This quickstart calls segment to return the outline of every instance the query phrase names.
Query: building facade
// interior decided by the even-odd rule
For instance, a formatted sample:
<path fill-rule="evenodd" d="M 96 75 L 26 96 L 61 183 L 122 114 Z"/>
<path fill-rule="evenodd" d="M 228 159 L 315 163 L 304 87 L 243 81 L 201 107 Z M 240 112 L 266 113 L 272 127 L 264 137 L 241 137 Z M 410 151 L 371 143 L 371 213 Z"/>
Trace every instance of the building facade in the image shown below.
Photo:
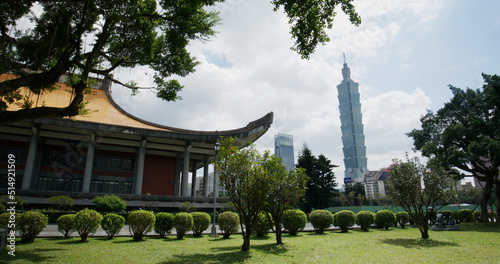
<path fill-rule="evenodd" d="M 344 173 L 344 182 L 348 183 L 363 182 L 364 180 L 364 175 L 367 171 L 367 162 L 365 140 L 363 129 L 359 88 L 359 84 L 353 81 L 350 77 L 350 71 L 345 60 L 345 54 L 344 56 L 344 62 L 342 71 L 343 79 L 341 83 L 337 85 L 342 137 L 344 160 L 345 169 Z"/>
<path fill-rule="evenodd" d="M 139 206 L 142 199 L 156 199 L 165 207 L 170 207 L 185 201 L 211 202 L 207 199 L 195 200 L 195 188 L 189 188 L 188 181 L 189 177 L 196 183 L 196 170 L 203 168 L 203 182 L 208 183 L 208 168 L 215 155 L 214 143 L 222 137 L 234 137 L 236 146 L 244 147 L 247 141 L 254 142 L 267 131 L 272 123 L 273 116 L 272 112 L 238 129 L 222 131 L 197 131 L 175 128 L 153 123 L 136 117 L 125 111 L 115 103 L 111 95 L 110 82 L 106 80 L 98 80 L 85 99 L 90 103 L 86 107 L 90 110 L 88 115 L 73 118 L 43 119 L 27 120 L 0 126 L 0 191 L 7 194 L 7 164 L 9 157 L 15 157 L 16 174 L 15 191 L 31 204 L 46 204 L 49 197 L 57 195 L 69 195 L 75 199 L 75 204 L 92 205 L 91 198 L 104 194 L 116 194 L 129 201 L 128 205 Z M 64 106 L 71 97 L 71 89 L 61 80 L 56 90 L 39 95 L 32 95 L 27 89 L 22 93 L 36 101 L 48 106 Z M 208 184 L 204 184 L 202 199 L 209 195 Z M 0 81 L 5 80 L 5 75 L 0 77 Z M 8 110 L 16 110 L 14 105 Z"/>
<path fill-rule="evenodd" d="M 277 135 L 275 135 L 275 154 L 276 156 L 280 156 L 288 171 L 289 170 L 295 169 L 294 157 L 293 138 L 293 137 L 294 136 L 280 133 Z"/>
<path fill-rule="evenodd" d="M 362 183 L 364 186 L 366 198 L 378 199 L 379 198 L 384 195 L 386 195 L 385 186 L 385 180 L 387 180 L 390 176 L 389 172 L 385 170 L 381 170 L 379 171 L 368 171 L 365 175 L 364 182 Z"/>

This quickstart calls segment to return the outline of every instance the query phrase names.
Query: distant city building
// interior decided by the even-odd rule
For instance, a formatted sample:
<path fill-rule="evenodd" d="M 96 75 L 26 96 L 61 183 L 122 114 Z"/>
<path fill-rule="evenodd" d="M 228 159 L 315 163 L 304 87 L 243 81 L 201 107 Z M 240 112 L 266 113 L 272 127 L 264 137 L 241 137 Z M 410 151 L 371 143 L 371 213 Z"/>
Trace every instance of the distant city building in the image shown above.
<path fill-rule="evenodd" d="M 343 79 L 341 83 L 337 85 L 339 105 L 342 137 L 345 170 L 344 181 L 346 183 L 364 182 L 364 175 L 367 171 L 367 164 L 365 138 L 363 131 L 362 116 L 361 111 L 360 96 L 358 88 L 359 84 L 350 79 L 350 71 L 345 60 L 345 54 L 344 57 L 344 62 L 342 71 Z"/>
<path fill-rule="evenodd" d="M 294 136 L 280 133 L 277 135 L 275 135 L 275 155 L 276 155 L 281 157 L 283 162 L 287 168 L 287 170 L 290 170 L 295 169 L 294 157 L 293 138 L 293 137 Z"/>
<path fill-rule="evenodd" d="M 370 171 L 365 174 L 363 183 L 365 191 L 366 198 L 378 199 L 382 195 L 386 195 L 385 189 L 385 185 L 384 181 L 390 177 L 390 173 L 385 170 L 381 170 L 379 171 Z"/>
<path fill-rule="evenodd" d="M 207 179 L 208 187 L 208 193 L 212 193 L 213 191 L 213 182 L 214 172 L 210 172 L 208 175 L 208 181 Z M 205 190 L 204 189 L 203 177 L 197 177 L 196 180 L 196 185 L 195 190 L 201 191 Z M 220 185 L 220 180 L 219 182 L 219 195 L 227 194 L 226 193 L 226 191 L 224 187 Z"/>

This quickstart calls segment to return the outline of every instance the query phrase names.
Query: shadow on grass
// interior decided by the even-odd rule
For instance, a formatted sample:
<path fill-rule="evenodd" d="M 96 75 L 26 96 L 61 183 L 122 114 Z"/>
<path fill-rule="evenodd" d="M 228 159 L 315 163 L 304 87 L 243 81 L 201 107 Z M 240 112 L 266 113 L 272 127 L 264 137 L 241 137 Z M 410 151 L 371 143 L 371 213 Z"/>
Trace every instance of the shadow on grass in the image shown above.
<path fill-rule="evenodd" d="M 385 238 L 387 239 L 382 239 L 381 242 L 392 245 L 397 246 L 401 246 L 407 248 L 423 248 L 442 247 L 459 246 L 459 244 L 454 242 L 446 242 L 430 239 L 417 239 L 397 238 Z"/>
<path fill-rule="evenodd" d="M 253 251 L 260 251 L 261 253 L 268 254 L 279 255 L 284 253 L 288 251 L 285 245 L 271 244 L 265 244 L 263 245 L 250 245 L 250 251 L 242 251 L 240 246 L 216 247 L 211 249 L 213 253 L 209 254 L 203 254 L 199 253 L 193 254 L 173 255 L 171 260 L 166 261 L 161 263 L 203 263 L 209 260 L 215 263 L 236 263 L 245 262 L 251 259 L 252 254 L 250 253 Z"/>
<path fill-rule="evenodd" d="M 28 263 L 40 263 L 38 262 L 48 263 L 55 262 L 55 259 L 58 254 L 57 253 L 61 249 L 37 249 L 33 250 L 24 250 L 19 252 L 17 251 L 15 252 L 15 256 L 8 255 L 7 250 L 3 250 L 0 255 L 0 263 L 6 263 L 10 262 L 14 257 L 16 261 L 24 260 Z M 46 256 L 49 251 L 54 253 L 48 253 L 52 256 Z M 3 260 L 7 261 L 8 262 L 3 262 Z"/>

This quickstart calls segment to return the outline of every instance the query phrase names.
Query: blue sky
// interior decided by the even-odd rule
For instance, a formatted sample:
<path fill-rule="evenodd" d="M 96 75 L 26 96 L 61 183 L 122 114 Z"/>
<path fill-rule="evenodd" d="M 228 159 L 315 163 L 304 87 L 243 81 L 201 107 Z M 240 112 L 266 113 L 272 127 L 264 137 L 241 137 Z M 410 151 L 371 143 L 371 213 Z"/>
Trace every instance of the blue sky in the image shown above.
<path fill-rule="evenodd" d="M 289 49 L 294 44 L 290 37 L 286 16 L 280 11 L 274 13 L 268 0 L 230 0 L 217 6 L 223 20 L 216 29 L 219 33 L 208 42 L 191 43 L 190 50 L 201 62 L 195 73 L 178 80 L 186 86 L 180 94 L 184 99 L 173 103 L 163 102 L 147 91 L 131 98 L 125 88 L 113 86 L 113 95 L 124 109 L 146 120 L 176 127 L 199 130 L 219 130 L 239 128 L 271 111 L 276 115 L 273 126 L 256 144 L 260 150 L 273 150 L 274 133 L 293 134 L 296 157 L 305 142 L 315 155 L 323 154 L 340 167 L 335 169 L 338 182 L 342 182 L 344 169 L 336 84 L 341 82 L 342 53 L 345 52 L 352 79 L 359 83 L 366 140 L 368 169 L 375 170 L 389 166 L 393 158 L 404 158 L 406 152 L 412 153 L 412 141 L 404 134 L 420 126 L 419 118 L 429 109 L 437 110 L 453 96 L 447 86 L 478 88 L 483 85 L 481 73 L 500 74 L 500 1 L 471 1 L 459 0 L 437 1 L 426 0 L 416 1 L 404 0 L 354 1 L 363 22 L 359 28 L 351 25 L 340 9 L 329 34 L 333 41 L 319 47 L 309 60 L 301 60 L 299 55 Z M 134 80 L 144 86 L 152 84 L 147 68 L 132 69 L 118 69 L 115 74 L 124 81 Z"/>

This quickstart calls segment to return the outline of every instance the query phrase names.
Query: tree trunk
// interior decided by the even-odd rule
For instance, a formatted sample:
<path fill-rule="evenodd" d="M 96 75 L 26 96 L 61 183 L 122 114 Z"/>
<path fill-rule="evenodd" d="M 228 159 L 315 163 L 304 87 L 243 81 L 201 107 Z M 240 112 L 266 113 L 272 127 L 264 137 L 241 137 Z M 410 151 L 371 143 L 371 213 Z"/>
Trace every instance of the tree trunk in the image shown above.
<path fill-rule="evenodd" d="M 276 233 L 276 243 L 279 244 L 283 244 L 282 239 L 282 233 L 281 226 L 280 228 L 276 228 L 275 235 Z"/>
<path fill-rule="evenodd" d="M 251 230 L 245 230 L 248 231 L 244 234 L 243 235 L 243 240 L 242 251 L 248 251 L 250 248 L 250 240 L 251 232 L 248 232 Z"/>
<path fill-rule="evenodd" d="M 492 191 L 493 183 L 492 181 L 488 181 L 485 186 L 483 190 L 484 194 L 483 193 L 483 198 L 480 203 L 481 211 L 481 222 L 489 222 L 488 215 L 488 202 L 491 196 Z M 498 212 L 498 207 L 497 210 Z"/>
<path fill-rule="evenodd" d="M 429 236 L 428 231 L 429 227 L 428 223 L 421 223 L 423 224 L 419 226 L 419 229 L 421 233 L 421 237 L 422 239 L 426 239 L 430 237 Z"/>

